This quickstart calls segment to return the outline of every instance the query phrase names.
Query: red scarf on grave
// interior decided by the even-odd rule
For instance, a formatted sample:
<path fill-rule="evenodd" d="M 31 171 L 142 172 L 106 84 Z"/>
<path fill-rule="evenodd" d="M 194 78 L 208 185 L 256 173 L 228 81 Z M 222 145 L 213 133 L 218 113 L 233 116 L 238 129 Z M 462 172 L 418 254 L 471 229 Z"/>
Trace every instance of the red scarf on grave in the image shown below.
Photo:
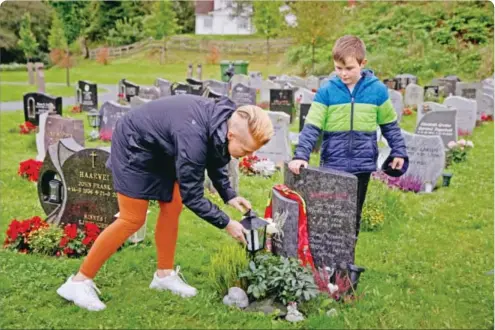
<path fill-rule="evenodd" d="M 274 189 L 283 196 L 298 203 L 299 207 L 298 234 L 298 256 L 304 266 L 310 264 L 313 269 L 315 269 L 312 255 L 309 246 L 309 236 L 308 232 L 307 219 L 306 206 L 303 198 L 299 194 L 294 191 L 289 189 L 286 185 L 279 184 L 274 186 L 273 189 Z M 270 196 L 267 207 L 265 211 L 265 218 L 273 218 L 272 203 L 272 197 Z"/>

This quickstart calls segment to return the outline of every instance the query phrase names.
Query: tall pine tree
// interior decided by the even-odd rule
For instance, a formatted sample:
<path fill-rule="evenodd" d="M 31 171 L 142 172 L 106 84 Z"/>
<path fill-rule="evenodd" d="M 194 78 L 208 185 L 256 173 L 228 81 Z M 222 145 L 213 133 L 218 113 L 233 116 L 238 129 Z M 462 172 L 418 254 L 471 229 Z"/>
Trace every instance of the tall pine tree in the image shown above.
<path fill-rule="evenodd" d="M 19 34 L 19 38 L 18 43 L 19 46 L 22 50 L 25 56 L 28 64 L 36 54 L 39 45 L 31 29 L 31 18 L 29 13 L 25 13 L 22 18 Z"/>

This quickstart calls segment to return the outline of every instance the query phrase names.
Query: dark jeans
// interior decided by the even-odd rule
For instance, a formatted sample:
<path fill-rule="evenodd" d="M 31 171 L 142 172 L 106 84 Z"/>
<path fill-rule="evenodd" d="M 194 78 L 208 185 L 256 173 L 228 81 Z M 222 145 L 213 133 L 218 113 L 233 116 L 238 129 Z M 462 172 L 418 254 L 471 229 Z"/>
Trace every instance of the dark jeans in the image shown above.
<path fill-rule="evenodd" d="M 356 175 L 358 179 L 357 203 L 356 226 L 356 243 L 360 231 L 361 215 L 366 196 L 368 185 L 370 179 L 371 173 L 360 173 Z"/>

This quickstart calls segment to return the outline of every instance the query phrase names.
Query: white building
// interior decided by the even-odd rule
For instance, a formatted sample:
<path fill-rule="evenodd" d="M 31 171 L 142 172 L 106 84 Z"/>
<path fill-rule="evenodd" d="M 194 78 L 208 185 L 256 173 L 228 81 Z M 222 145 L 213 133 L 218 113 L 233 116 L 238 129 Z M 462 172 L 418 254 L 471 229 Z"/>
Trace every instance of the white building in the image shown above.
<path fill-rule="evenodd" d="M 235 18 L 231 16 L 233 12 L 233 8 L 236 4 L 231 0 L 204 0 L 202 1 L 196 1 L 195 6 L 196 21 L 195 28 L 195 33 L 201 35 L 246 35 L 253 34 L 255 31 L 254 27 L 251 21 L 252 8 L 248 8 L 241 16 Z"/>

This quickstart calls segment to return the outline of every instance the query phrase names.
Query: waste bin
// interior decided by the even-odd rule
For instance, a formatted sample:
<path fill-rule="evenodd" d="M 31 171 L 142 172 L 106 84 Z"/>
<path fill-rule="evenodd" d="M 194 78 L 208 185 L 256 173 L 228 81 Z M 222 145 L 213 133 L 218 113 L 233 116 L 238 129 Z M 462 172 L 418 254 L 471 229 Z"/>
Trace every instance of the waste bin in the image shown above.
<path fill-rule="evenodd" d="M 229 82 L 230 78 L 225 74 L 231 63 L 230 61 L 222 60 L 220 63 L 221 76 L 221 80 L 224 82 Z"/>
<path fill-rule="evenodd" d="M 248 67 L 249 63 L 248 61 L 238 60 L 236 61 L 234 61 L 234 70 L 235 74 L 241 74 L 248 75 Z"/>

